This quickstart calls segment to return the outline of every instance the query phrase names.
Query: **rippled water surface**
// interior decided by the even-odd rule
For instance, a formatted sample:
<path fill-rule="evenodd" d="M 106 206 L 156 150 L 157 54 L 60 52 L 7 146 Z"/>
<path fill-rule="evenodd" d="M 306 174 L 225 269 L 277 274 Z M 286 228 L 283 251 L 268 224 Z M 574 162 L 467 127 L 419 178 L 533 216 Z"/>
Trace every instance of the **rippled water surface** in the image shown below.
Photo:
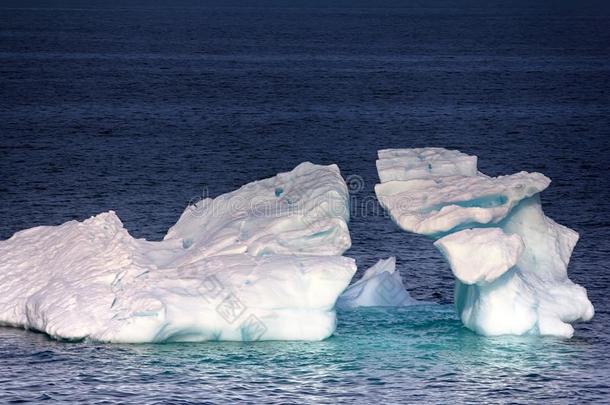
<path fill-rule="evenodd" d="M 9 329 L 1 330 L 2 382 L 4 398 L 130 401 L 227 401 L 240 400 L 284 403 L 358 401 L 411 402 L 418 400 L 446 403 L 448 399 L 467 402 L 554 401 L 569 403 L 583 399 L 602 401 L 607 399 L 607 360 L 589 355 L 598 341 L 580 337 L 568 341 L 553 338 L 519 337 L 482 338 L 464 329 L 454 315 L 450 306 L 413 309 L 374 309 L 341 313 L 341 323 L 334 337 L 322 342 L 286 342 L 169 344 L 149 345 L 106 345 L 58 343 L 38 334 Z"/>
<path fill-rule="evenodd" d="M 600 2 L 541 1 L 536 3 L 488 1 L 375 2 L 375 9 L 362 2 L 310 2 L 248 2 L 249 8 L 227 3 L 142 1 L 104 2 L 1 1 L 0 6 L 0 239 L 26 227 L 82 219 L 113 208 L 134 236 L 160 240 L 192 198 L 222 194 L 250 181 L 291 169 L 302 161 L 339 164 L 344 174 L 363 177 L 353 190 L 351 231 L 354 245 L 346 254 L 357 259 L 360 270 L 392 254 L 412 295 L 440 305 L 412 309 L 374 309 L 341 313 L 336 335 L 323 342 L 285 342 L 118 345 L 55 342 L 40 334 L 0 327 L 0 400 L 131 401 L 235 401 L 299 402 L 386 401 L 544 402 L 610 402 L 609 270 L 610 221 L 610 10 Z M 386 218 L 374 200 L 376 150 L 384 147 L 444 146 L 479 156 L 480 170 L 494 176 L 523 170 L 543 172 L 554 180 L 542 196 L 546 214 L 581 233 L 569 270 L 572 279 L 586 287 L 597 312 L 591 323 L 577 325 L 574 339 L 523 337 L 482 338 L 463 328 L 452 310 L 453 277 L 429 239 L 402 232 Z"/>

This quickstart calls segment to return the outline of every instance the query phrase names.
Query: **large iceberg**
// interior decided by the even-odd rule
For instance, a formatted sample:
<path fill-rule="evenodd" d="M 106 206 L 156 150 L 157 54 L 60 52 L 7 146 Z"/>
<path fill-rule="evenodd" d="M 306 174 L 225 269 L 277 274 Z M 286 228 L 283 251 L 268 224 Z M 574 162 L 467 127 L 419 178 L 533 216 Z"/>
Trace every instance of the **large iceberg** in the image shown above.
<path fill-rule="evenodd" d="M 348 189 L 336 165 L 325 166 L 303 163 L 290 172 L 249 184 L 233 192 L 211 199 L 204 199 L 188 207 L 161 242 L 153 242 L 131 237 L 114 212 L 103 213 L 81 222 L 71 221 L 58 226 L 42 226 L 18 232 L 9 239 L 0 242 L 0 323 L 44 332 L 55 338 L 76 340 L 85 339 L 112 342 L 145 342 L 223 340 L 320 340 L 332 335 L 336 325 L 335 304 L 338 296 L 348 285 L 356 269 L 354 261 L 341 255 L 351 244 L 347 223 L 349 219 Z"/>
<path fill-rule="evenodd" d="M 434 244 L 445 256 L 456 278 L 455 303 L 459 316 L 466 327 L 482 335 L 523 334 L 555 335 L 569 337 L 575 332 L 569 323 L 590 320 L 595 312 L 584 288 L 572 282 L 567 275 L 567 268 L 572 251 L 578 239 L 578 233 L 545 217 L 538 194 L 549 186 L 551 180 L 539 173 L 522 172 L 506 176 L 490 177 L 477 170 L 477 158 L 460 152 L 439 148 L 419 148 L 415 149 L 388 149 L 379 151 L 377 167 L 381 183 L 376 185 L 375 190 L 380 203 L 402 229 L 431 237 L 437 240 Z"/>

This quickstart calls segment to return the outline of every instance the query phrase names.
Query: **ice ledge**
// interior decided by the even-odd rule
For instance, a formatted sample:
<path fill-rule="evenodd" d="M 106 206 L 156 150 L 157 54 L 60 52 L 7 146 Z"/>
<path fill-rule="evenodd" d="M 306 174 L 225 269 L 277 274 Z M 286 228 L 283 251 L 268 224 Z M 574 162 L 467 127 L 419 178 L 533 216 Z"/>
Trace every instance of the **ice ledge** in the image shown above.
<path fill-rule="evenodd" d="M 524 248 L 523 240 L 516 234 L 507 235 L 501 228 L 477 228 L 465 230 L 448 235 L 438 240 L 434 244 L 446 258 L 456 278 L 464 284 L 484 286 L 493 282 L 515 265 L 523 252 Z"/>

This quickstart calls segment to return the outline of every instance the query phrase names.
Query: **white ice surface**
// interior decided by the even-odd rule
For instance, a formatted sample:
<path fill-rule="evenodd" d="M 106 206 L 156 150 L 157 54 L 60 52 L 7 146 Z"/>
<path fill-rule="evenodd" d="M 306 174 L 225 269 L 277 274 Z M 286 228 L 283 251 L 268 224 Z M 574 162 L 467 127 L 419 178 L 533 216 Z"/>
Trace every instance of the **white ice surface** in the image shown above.
<path fill-rule="evenodd" d="M 207 199 L 187 208 L 161 243 L 132 238 L 114 212 L 103 213 L 81 222 L 71 221 L 58 226 L 42 226 L 18 232 L 8 240 L 0 241 L 0 323 L 42 331 L 56 338 L 120 342 L 198 341 L 205 340 L 320 340 L 332 335 L 336 323 L 334 307 L 338 295 L 345 289 L 356 270 L 354 260 L 340 256 L 351 245 L 348 229 L 348 191 L 337 167 L 303 163 L 290 172 L 249 184 L 231 193 L 213 199 Z"/>
<path fill-rule="evenodd" d="M 550 180 L 542 174 L 522 172 L 508 176 L 490 177 L 476 171 L 476 159 L 460 152 L 436 148 L 380 150 L 377 165 L 382 183 L 376 186 L 375 191 L 382 206 L 388 210 L 392 218 L 402 229 L 438 238 L 435 244 L 446 258 L 456 278 L 455 302 L 458 313 L 465 326 L 478 333 L 486 335 L 517 334 L 537 334 L 570 337 L 574 332 L 571 322 L 590 320 L 595 312 L 584 288 L 572 282 L 567 275 L 567 268 L 572 251 L 578 239 L 576 232 L 555 222 L 544 215 L 538 194 L 549 186 Z"/>
<path fill-rule="evenodd" d="M 350 309 L 359 307 L 382 306 L 394 307 L 414 305 L 420 303 L 411 297 L 403 284 L 400 274 L 396 269 L 396 260 L 394 256 L 387 259 L 380 260 L 373 266 L 368 269 L 360 279 L 347 288 L 337 301 L 337 307 L 340 308 Z"/>
<path fill-rule="evenodd" d="M 403 181 L 421 178 L 427 178 L 431 175 L 438 176 L 458 175 L 467 176 L 477 176 L 477 157 L 468 155 L 458 151 L 448 150 L 441 148 L 420 148 L 416 149 L 387 149 L 378 151 L 378 155 L 379 159 L 376 163 L 381 183 L 385 183 L 394 180 Z"/>
<path fill-rule="evenodd" d="M 287 173 L 281 173 L 271 178 L 250 183 L 237 190 L 212 199 L 203 199 L 186 209 L 176 224 L 169 229 L 164 241 L 181 241 L 188 245 L 192 256 L 206 256 L 222 254 L 245 253 L 256 256 L 274 254 L 293 254 L 340 255 L 351 246 L 351 242 L 347 222 L 349 218 L 349 192 L 337 166 L 317 166 L 310 163 L 304 163 Z"/>
<path fill-rule="evenodd" d="M 513 208 L 522 200 L 538 193 L 548 187 L 550 180 L 540 173 L 521 172 L 512 175 L 493 178 L 480 174 L 473 176 L 462 176 L 458 175 L 438 176 L 433 175 L 402 181 L 392 181 L 376 185 L 375 190 L 381 204 L 390 214 L 392 218 L 401 228 L 416 233 L 433 236 L 469 227 L 497 223 L 506 217 Z"/>
<path fill-rule="evenodd" d="M 464 284 L 472 284 L 485 285 L 494 281 L 516 264 L 524 249 L 523 240 L 516 234 L 508 235 L 499 228 L 475 228 L 460 231 L 446 236 L 438 240 L 434 244 L 443 254 L 447 260 L 456 278 Z"/>

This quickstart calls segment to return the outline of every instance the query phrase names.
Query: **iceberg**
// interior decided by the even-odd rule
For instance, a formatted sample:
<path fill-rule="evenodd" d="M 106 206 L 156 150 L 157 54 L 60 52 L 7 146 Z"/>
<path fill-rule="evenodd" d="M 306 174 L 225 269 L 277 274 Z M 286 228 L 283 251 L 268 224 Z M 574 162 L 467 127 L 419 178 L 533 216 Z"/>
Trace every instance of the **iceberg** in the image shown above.
<path fill-rule="evenodd" d="M 235 191 L 212 199 L 206 198 L 188 207 L 161 242 L 132 238 L 114 211 L 106 212 L 82 221 L 70 221 L 58 226 L 41 226 L 17 232 L 8 240 L 0 241 L 0 324 L 40 331 L 58 339 L 130 343 L 151 342 L 225 340 L 240 341 L 263 340 L 322 340 L 334 333 L 336 322 L 335 305 L 337 298 L 347 286 L 356 270 L 354 260 L 340 255 L 351 246 L 347 222 L 349 218 L 349 196 L 347 187 L 336 165 L 325 166 L 303 163 L 290 172 L 248 184 Z"/>
<path fill-rule="evenodd" d="M 380 203 L 389 213 L 393 221 L 404 230 L 428 236 L 435 240 L 434 244 L 445 257 L 456 279 L 455 298 L 456 309 L 464 325 L 482 335 L 533 334 L 571 337 L 575 331 L 570 323 L 590 320 L 595 312 L 584 288 L 574 283 L 568 278 L 567 269 L 572 251 L 578 239 L 578 233 L 545 216 L 538 195 L 549 186 L 551 180 L 542 174 L 522 172 L 507 176 L 491 177 L 477 171 L 477 157 L 441 148 L 418 148 L 414 149 L 386 149 L 378 152 L 377 167 L 381 183 L 376 185 L 375 191 Z"/>
<path fill-rule="evenodd" d="M 410 296 L 403 283 L 400 275 L 396 270 L 396 260 L 394 256 L 389 258 L 380 260 L 373 266 L 366 270 L 363 276 L 347 288 L 339 297 L 337 301 L 337 308 L 344 309 L 352 309 L 360 307 L 382 306 L 387 307 L 397 307 L 415 305 L 421 303 Z"/>

